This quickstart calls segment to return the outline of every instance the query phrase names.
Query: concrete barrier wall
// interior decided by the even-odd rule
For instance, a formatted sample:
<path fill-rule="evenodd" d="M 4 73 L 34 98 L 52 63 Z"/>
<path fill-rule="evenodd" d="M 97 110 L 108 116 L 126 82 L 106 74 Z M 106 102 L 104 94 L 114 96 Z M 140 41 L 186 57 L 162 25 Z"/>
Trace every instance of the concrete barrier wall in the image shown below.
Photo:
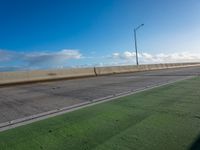
<path fill-rule="evenodd" d="M 122 73 L 126 73 L 131 72 L 138 71 L 138 67 L 136 66 L 114 66 L 110 67 L 97 67 L 96 70 L 97 75 L 104 75 L 109 74 Z"/>
<path fill-rule="evenodd" d="M 5 84 L 17 83 L 28 82 L 43 81 L 48 80 L 52 80 L 66 78 L 87 77 L 85 76 L 95 76 L 94 69 L 95 68 L 81 68 L 77 69 L 68 69 L 50 70 L 44 70 L 26 71 L 8 72 L 0 72 L 0 85 Z"/>
<path fill-rule="evenodd" d="M 7 72 L 0 72 L 0 85 L 27 82 L 32 82 L 50 80 L 69 78 L 84 77 L 88 76 L 103 75 L 114 74 L 121 73 L 125 73 L 143 71 L 156 70 L 161 69 L 176 68 L 194 66 L 200 66 L 200 63 L 172 63 L 170 64 L 152 64 L 148 65 L 132 66 L 120 66 L 104 67 L 88 68 L 68 69 L 48 70 L 43 70 L 27 71 Z"/>
<path fill-rule="evenodd" d="M 124 73 L 133 72 L 144 71 L 157 70 L 161 69 L 176 68 L 186 67 L 193 66 L 200 66 L 200 63 L 172 63 L 170 64 L 155 64 L 145 65 L 141 65 L 137 67 L 138 66 L 122 66 L 106 67 L 97 67 L 96 69 L 97 75 L 105 75 L 119 73 Z"/>

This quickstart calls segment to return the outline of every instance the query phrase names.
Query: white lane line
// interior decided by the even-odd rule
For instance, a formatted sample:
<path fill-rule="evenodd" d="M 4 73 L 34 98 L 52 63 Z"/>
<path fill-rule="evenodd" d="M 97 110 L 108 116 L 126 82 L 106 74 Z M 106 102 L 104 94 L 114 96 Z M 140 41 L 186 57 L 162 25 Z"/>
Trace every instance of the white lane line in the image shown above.
<path fill-rule="evenodd" d="M 132 92 L 131 90 L 129 91 L 127 91 L 115 94 L 114 96 L 116 97 L 122 95 L 128 94 Z"/>
<path fill-rule="evenodd" d="M 111 95 L 107 96 L 99 98 L 92 100 L 90 101 L 92 102 L 96 102 L 100 101 L 114 97 L 114 95 Z"/>
<path fill-rule="evenodd" d="M 77 110 L 83 108 L 91 106 L 105 102 L 120 98 L 126 96 L 134 94 L 148 90 L 166 85 L 174 83 L 180 81 L 192 78 L 195 76 L 190 76 L 177 80 L 175 80 L 164 83 L 157 84 L 145 87 L 146 88 L 141 88 L 124 92 L 100 98 L 92 100 L 93 101 L 88 101 L 77 104 L 71 106 L 65 107 L 58 109 L 42 113 L 35 115 L 30 116 L 18 119 L 3 123 L 0 123 L 0 131 L 3 131 L 14 128 L 24 125 L 28 124 L 41 120 L 51 117 L 52 117 Z"/>

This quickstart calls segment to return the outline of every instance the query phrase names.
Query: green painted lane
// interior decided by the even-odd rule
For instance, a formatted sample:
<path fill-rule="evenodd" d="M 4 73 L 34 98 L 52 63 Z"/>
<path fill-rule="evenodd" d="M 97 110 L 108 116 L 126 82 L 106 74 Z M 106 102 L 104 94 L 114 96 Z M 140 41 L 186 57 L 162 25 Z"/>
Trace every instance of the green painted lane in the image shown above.
<path fill-rule="evenodd" d="M 0 150 L 39 150 L 43 149 L 48 150 L 88 150 L 92 149 L 99 150 L 152 150 L 190 150 L 200 149 L 198 145 L 192 144 L 200 138 L 200 77 L 195 77 L 195 78 L 179 82 L 139 93 L 121 98 L 108 102 L 85 108 L 41 121 L 2 132 L 0 132 Z"/>

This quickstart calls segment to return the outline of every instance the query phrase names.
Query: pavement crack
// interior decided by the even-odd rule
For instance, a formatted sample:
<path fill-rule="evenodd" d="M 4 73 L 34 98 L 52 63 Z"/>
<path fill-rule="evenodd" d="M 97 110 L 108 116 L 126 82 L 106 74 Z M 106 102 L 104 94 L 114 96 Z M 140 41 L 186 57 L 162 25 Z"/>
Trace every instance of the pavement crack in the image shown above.
<path fill-rule="evenodd" d="M 196 116 L 198 115 L 194 116 L 194 118 L 200 119 L 200 116 Z"/>

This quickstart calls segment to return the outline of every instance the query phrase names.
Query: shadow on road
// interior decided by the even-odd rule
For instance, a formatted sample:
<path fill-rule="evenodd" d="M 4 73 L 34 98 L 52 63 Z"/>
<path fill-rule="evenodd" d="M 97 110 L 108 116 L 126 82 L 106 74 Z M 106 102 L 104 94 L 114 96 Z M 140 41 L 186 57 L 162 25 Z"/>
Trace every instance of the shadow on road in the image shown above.
<path fill-rule="evenodd" d="M 189 149 L 190 150 L 200 150 L 200 134 L 194 143 L 193 143 Z"/>

